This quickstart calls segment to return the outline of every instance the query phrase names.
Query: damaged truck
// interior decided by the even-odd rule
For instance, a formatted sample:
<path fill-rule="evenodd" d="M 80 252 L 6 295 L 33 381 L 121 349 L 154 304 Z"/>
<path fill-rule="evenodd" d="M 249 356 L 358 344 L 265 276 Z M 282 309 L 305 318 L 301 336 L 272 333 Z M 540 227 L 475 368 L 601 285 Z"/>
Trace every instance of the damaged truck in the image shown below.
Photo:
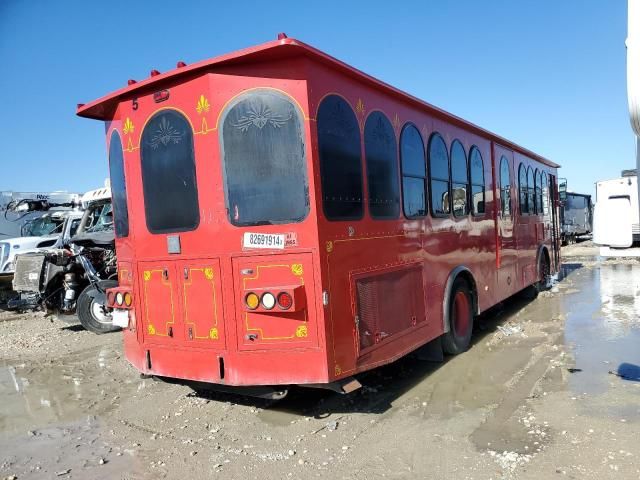
<path fill-rule="evenodd" d="M 106 289 L 118 286 L 111 199 L 111 193 L 109 187 L 87 192 L 82 198 L 85 210 L 74 236 L 65 240 L 60 247 L 25 253 L 17 256 L 13 281 L 13 290 L 19 295 L 8 303 L 8 308 L 18 310 L 41 309 L 57 315 L 63 320 L 72 319 L 75 313 L 84 328 L 98 334 L 119 330 L 119 327 L 113 325 L 111 309 L 106 306 Z"/>

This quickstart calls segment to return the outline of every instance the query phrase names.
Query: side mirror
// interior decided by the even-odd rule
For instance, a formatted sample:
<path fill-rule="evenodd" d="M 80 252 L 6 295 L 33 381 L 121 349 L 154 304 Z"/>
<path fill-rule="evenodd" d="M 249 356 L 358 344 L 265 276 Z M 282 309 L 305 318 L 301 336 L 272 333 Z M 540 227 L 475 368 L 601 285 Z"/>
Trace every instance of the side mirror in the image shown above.
<path fill-rule="evenodd" d="M 559 178 L 558 181 L 558 187 L 559 197 L 560 201 L 564 202 L 566 200 L 567 196 L 567 179 L 565 178 Z"/>

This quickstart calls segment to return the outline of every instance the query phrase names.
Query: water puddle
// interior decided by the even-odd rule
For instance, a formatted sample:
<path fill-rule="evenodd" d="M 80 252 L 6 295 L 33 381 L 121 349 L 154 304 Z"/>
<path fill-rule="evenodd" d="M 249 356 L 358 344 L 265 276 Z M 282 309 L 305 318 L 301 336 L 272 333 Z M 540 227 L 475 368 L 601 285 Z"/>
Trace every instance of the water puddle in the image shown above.
<path fill-rule="evenodd" d="M 639 380 L 640 362 L 640 265 L 602 263 L 600 268 L 580 269 L 580 278 L 575 283 L 576 291 L 564 295 L 562 300 L 567 316 L 565 327 L 565 343 L 573 349 L 575 368 L 580 369 L 570 376 L 569 387 L 576 394 L 598 395 L 606 393 L 616 376 L 629 380 Z"/>
<path fill-rule="evenodd" d="M 52 424 L 81 419 L 87 415 L 99 415 L 115 408 L 121 400 L 137 389 L 142 381 L 134 378 L 123 379 L 121 373 L 111 373 L 111 366 L 118 362 L 122 362 L 120 355 L 112 349 L 103 348 L 66 356 L 62 363 L 52 362 L 44 362 L 40 364 L 3 361 L 0 365 L 0 397 L 2 401 L 0 412 L 0 438 L 9 436 L 16 431 L 22 433 Z"/>

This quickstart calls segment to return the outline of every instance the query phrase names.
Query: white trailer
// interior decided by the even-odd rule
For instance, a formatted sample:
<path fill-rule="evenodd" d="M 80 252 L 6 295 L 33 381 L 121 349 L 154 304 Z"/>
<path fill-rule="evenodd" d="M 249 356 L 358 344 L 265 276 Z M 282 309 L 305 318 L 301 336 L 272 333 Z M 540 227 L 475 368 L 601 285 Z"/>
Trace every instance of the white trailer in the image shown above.
<path fill-rule="evenodd" d="M 600 246 L 600 255 L 605 257 L 614 256 L 640 256 L 640 248 L 630 248 L 640 243 L 640 212 L 638 200 L 638 189 L 637 174 L 629 172 L 622 172 L 626 175 L 615 179 L 596 182 L 596 201 L 594 209 L 593 228 L 593 242 Z"/>

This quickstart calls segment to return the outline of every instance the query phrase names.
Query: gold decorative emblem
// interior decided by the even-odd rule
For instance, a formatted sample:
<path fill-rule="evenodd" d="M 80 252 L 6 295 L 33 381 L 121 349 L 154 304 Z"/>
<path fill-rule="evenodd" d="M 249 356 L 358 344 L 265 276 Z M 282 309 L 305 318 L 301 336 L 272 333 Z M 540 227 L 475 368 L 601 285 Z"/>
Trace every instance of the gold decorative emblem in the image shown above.
<path fill-rule="evenodd" d="M 211 280 L 213 279 L 214 275 L 213 269 L 209 267 L 208 267 L 204 269 L 204 274 L 206 278 L 206 279 Z"/>
<path fill-rule="evenodd" d="M 358 99 L 357 103 L 356 104 L 356 110 L 360 115 L 364 115 L 365 110 L 365 106 L 362 100 L 363 99 Z"/>
<path fill-rule="evenodd" d="M 394 117 L 393 123 L 396 130 L 399 128 L 400 124 L 400 119 L 397 113 L 396 113 Z"/>
<path fill-rule="evenodd" d="M 326 244 L 326 249 L 327 253 L 331 253 L 333 250 L 333 242 L 331 241 L 327 241 Z"/>
<path fill-rule="evenodd" d="M 154 326 L 152 324 L 148 324 L 148 330 L 147 328 L 149 335 L 155 335 L 156 331 Z"/>
<path fill-rule="evenodd" d="M 219 339 L 218 330 L 217 328 L 211 328 L 209 332 L 209 338 L 214 340 L 218 340 Z"/>
<path fill-rule="evenodd" d="M 298 326 L 295 333 L 296 337 L 300 338 L 307 337 L 308 333 L 308 331 L 307 326 L 303 325 L 299 326 Z"/>
<path fill-rule="evenodd" d="M 130 118 L 128 117 L 127 117 L 124 124 L 123 129 L 124 134 L 129 134 L 133 132 L 134 130 L 134 126 Z"/>
<path fill-rule="evenodd" d="M 210 105 L 207 99 L 204 95 L 201 95 L 197 103 L 196 109 L 198 114 L 208 113 L 210 109 Z"/>
<path fill-rule="evenodd" d="M 149 281 L 151 278 L 151 271 L 144 271 L 143 276 L 145 281 Z"/>
<path fill-rule="evenodd" d="M 301 276 L 303 273 L 303 268 L 302 264 L 294 264 L 291 266 L 291 270 L 293 274 L 297 276 Z"/>
<path fill-rule="evenodd" d="M 334 369 L 336 377 L 342 373 L 342 371 L 341 367 L 337 364 L 336 364 Z"/>

